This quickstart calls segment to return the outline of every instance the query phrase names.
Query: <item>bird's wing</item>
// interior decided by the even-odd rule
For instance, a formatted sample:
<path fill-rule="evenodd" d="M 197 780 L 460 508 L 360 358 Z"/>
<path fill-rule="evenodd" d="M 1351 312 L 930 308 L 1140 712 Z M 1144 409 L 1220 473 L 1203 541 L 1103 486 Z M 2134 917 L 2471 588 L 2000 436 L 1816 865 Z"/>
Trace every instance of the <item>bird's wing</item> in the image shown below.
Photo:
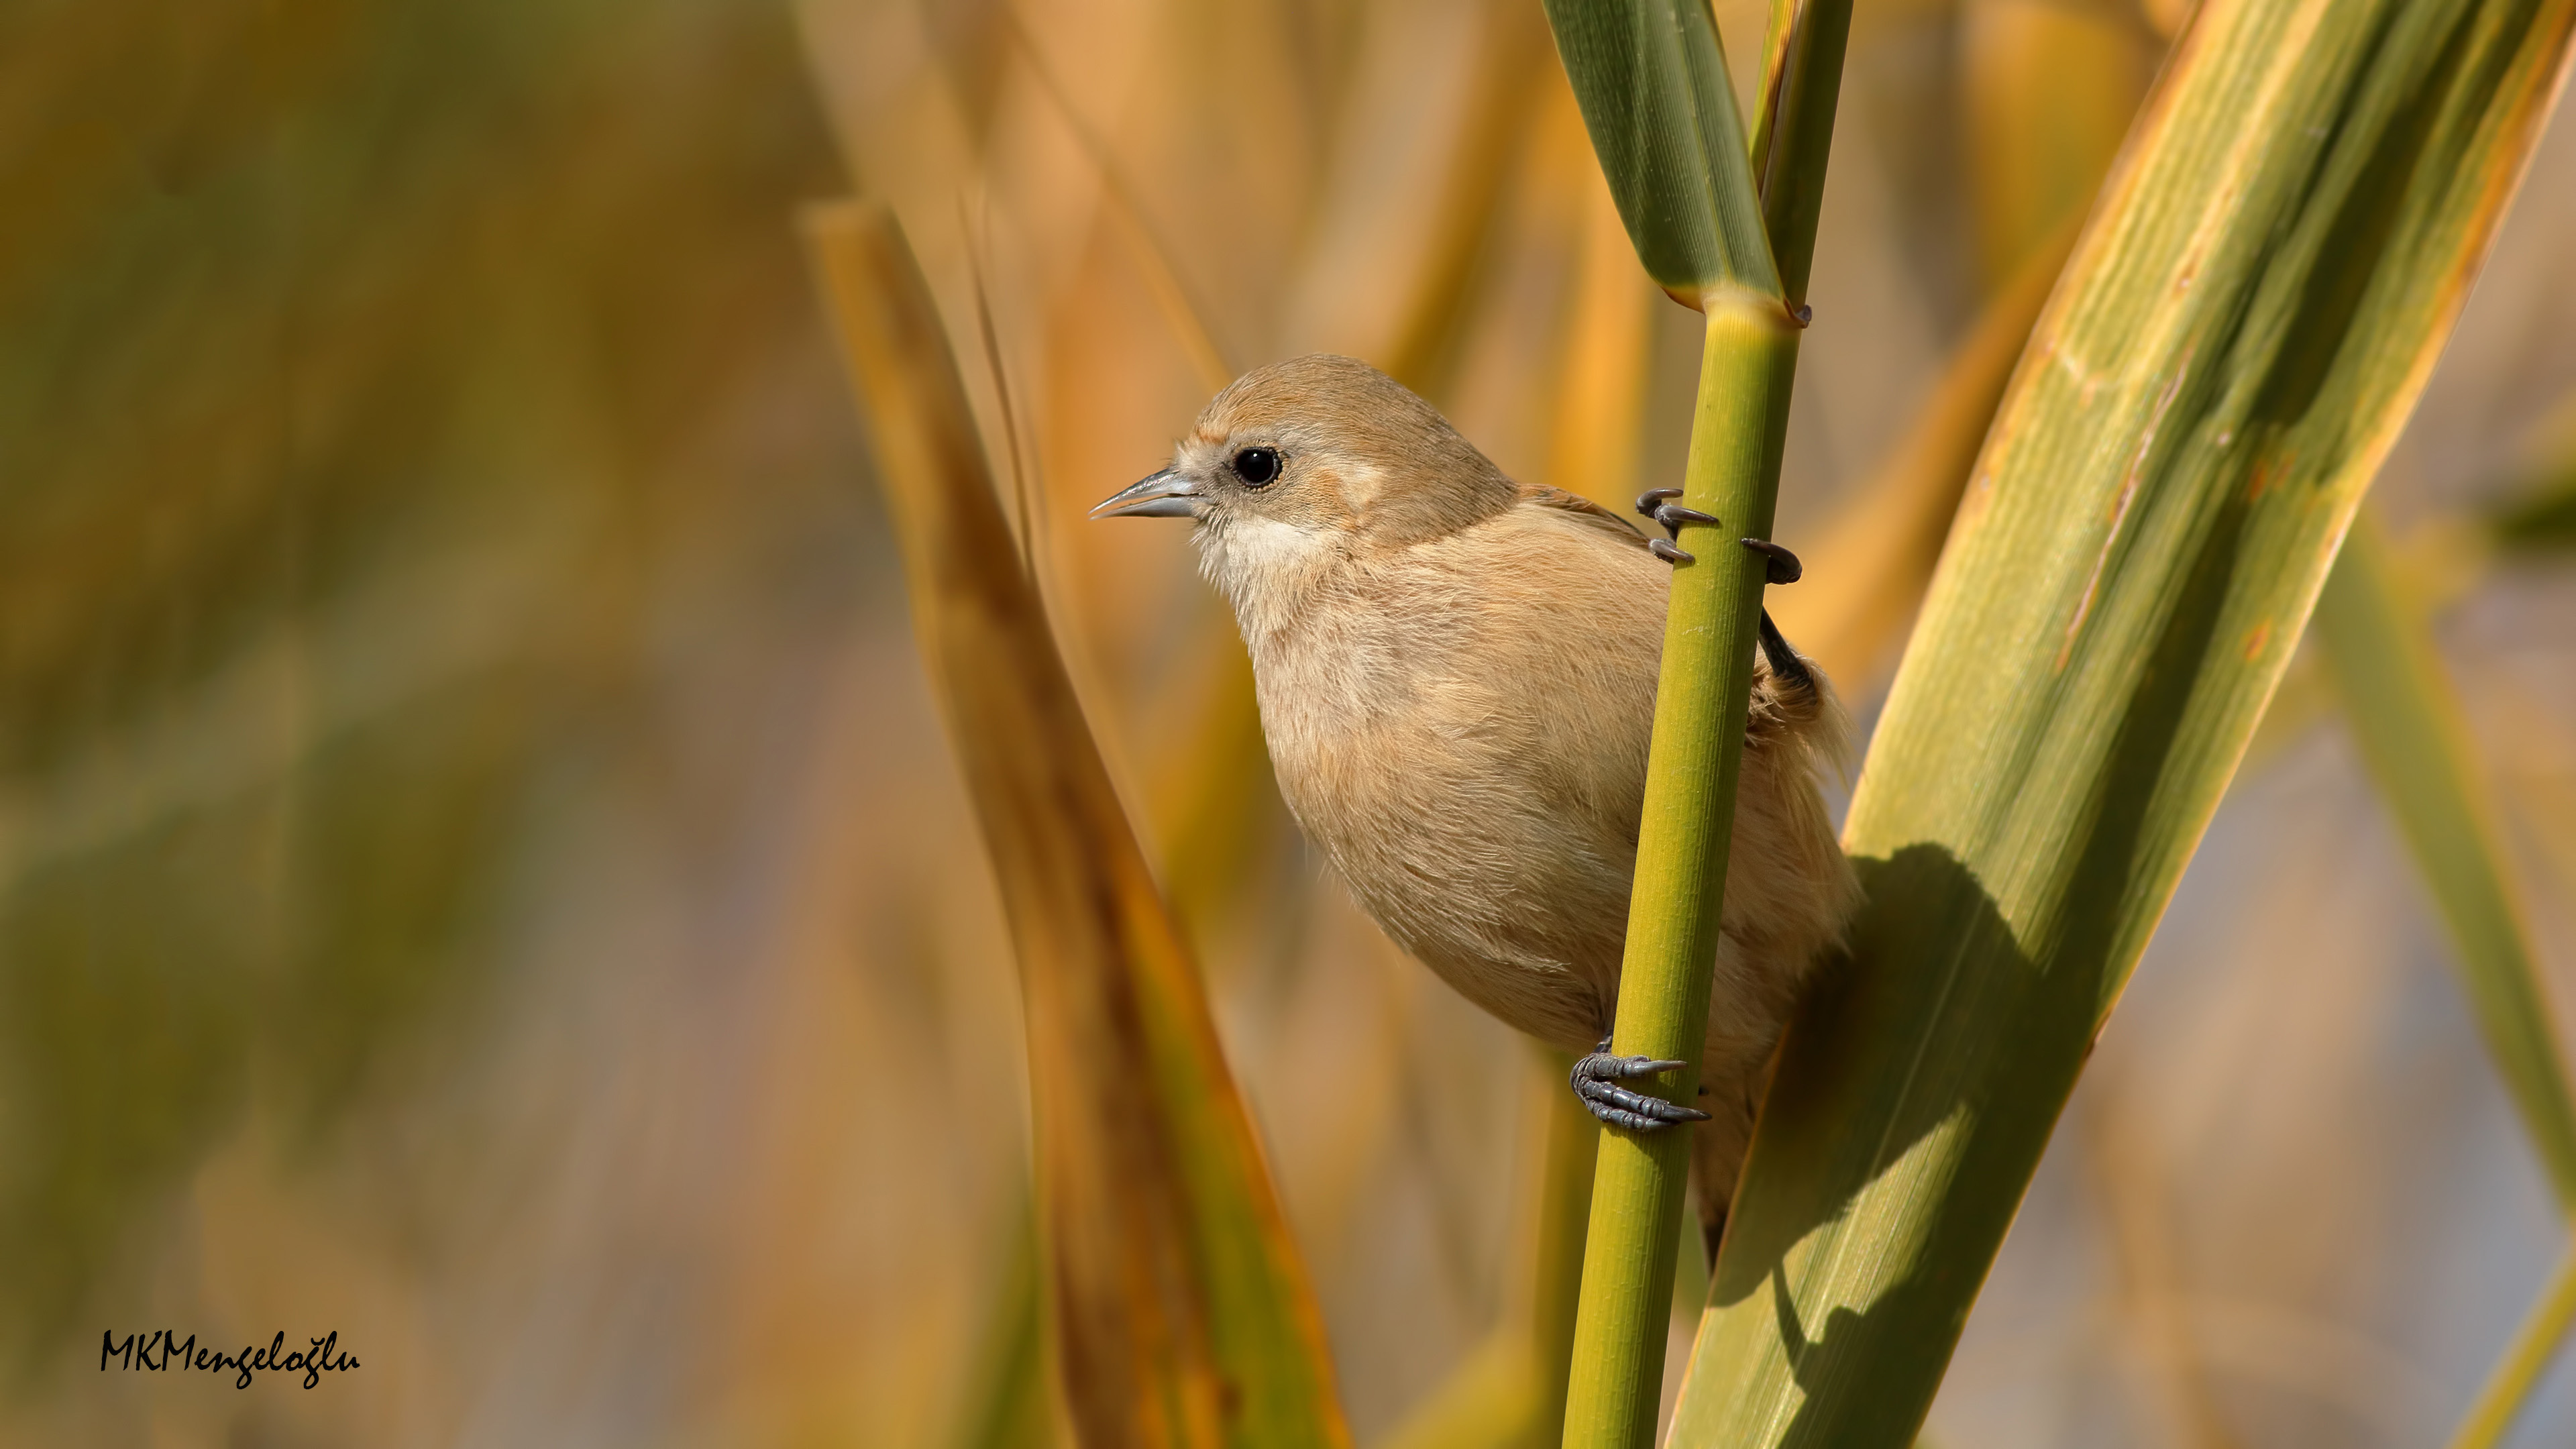
<path fill-rule="evenodd" d="M 1647 547 L 1648 539 L 1637 527 L 1614 512 L 1585 497 L 1551 486 L 1539 486 L 1523 490 L 1521 500 L 1524 504 L 1558 510 L 1584 524 L 1641 550 Z"/>

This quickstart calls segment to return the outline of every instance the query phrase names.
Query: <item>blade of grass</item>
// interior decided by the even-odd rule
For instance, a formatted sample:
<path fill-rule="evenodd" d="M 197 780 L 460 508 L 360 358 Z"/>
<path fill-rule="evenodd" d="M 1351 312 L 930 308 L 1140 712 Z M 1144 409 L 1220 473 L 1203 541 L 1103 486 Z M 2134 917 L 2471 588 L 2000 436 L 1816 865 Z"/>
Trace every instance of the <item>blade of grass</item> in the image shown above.
<path fill-rule="evenodd" d="M 960 234 L 965 246 L 982 356 L 999 411 L 1010 470 L 1011 510 L 1022 568 L 1032 580 L 1039 578 L 1035 550 L 1039 516 L 1032 492 L 1031 470 L 1022 457 L 1020 423 L 993 318 L 984 273 L 981 245 L 961 198 L 958 205 Z"/>
<path fill-rule="evenodd" d="M 1867 890 L 1848 965 L 1815 993 L 1791 1028 L 1752 1149 L 1675 1419 L 1675 1444 L 1900 1446 L 1914 1434 L 2085 1056 L 2207 824 L 2305 619 L 2354 506 L 2418 395 L 2522 170 L 2565 70 L 2568 0 L 2208 0 L 2178 48 L 2007 395 L 1878 730 L 1845 830 Z"/>
<path fill-rule="evenodd" d="M 2378 790 L 2392 812 L 2452 934 L 2465 986 L 2483 1034 L 2564 1211 L 2576 1217 L 2576 1110 L 2521 905 L 2508 877 L 2500 839 L 2458 706 L 2422 611 L 2402 595 L 2387 542 L 2366 509 L 2345 543 L 2319 597 L 2315 621 L 2322 657 Z"/>
<path fill-rule="evenodd" d="M 2510 1346 L 2448 1443 L 2448 1449 L 2495 1449 L 2502 1441 L 2576 1321 L 2576 1249 L 2571 1249 L 2514 1337 Z"/>
<path fill-rule="evenodd" d="M 1165 878 L 1172 904 L 1193 927 L 1204 930 L 1236 903 L 1258 845 L 1257 832 L 1276 791 L 1265 784 L 1270 767 L 1260 729 L 1249 662 L 1231 625 L 1211 613 L 1201 646 L 1212 659 L 1192 712 L 1197 723 L 1186 735 L 1192 743 L 1183 764 L 1154 795 L 1153 819 L 1164 847 Z M 1238 370 L 1216 338 L 1216 328 L 1143 202 L 1142 193 L 1115 152 L 1075 105 L 1048 56 L 1015 6 L 1000 10 L 1004 28 L 1075 142 L 1098 173 L 1108 209 L 1123 231 L 1157 310 L 1205 389 L 1213 393 L 1232 381 Z"/>
<path fill-rule="evenodd" d="M 1022 967 L 1034 1112 L 1039 1210 L 1066 1406 L 1080 1443 L 1099 1446 L 1348 1444 L 1317 1310 L 1219 1043 L 1193 963 L 1151 880 L 1079 708 L 1034 589 L 1013 554 L 954 358 L 918 267 L 889 210 L 867 202 L 817 208 L 806 227 L 879 462 L 879 475 L 906 566 L 916 632 L 990 851 Z"/>

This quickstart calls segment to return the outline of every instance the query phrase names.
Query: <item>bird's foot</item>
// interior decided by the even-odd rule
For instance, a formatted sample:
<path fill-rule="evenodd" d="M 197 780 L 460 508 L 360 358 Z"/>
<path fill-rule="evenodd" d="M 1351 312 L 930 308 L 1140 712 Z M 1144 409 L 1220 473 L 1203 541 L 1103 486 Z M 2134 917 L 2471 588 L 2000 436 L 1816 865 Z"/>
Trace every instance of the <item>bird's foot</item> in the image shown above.
<path fill-rule="evenodd" d="M 1571 1088 L 1589 1112 L 1605 1124 L 1637 1132 L 1651 1132 L 1673 1124 L 1708 1120 L 1710 1114 L 1621 1087 L 1617 1082 L 1651 1076 L 1688 1066 L 1687 1061 L 1659 1060 L 1641 1056 L 1621 1057 L 1609 1054 L 1610 1039 L 1604 1038 L 1594 1052 L 1578 1060 L 1571 1072 Z"/>
<path fill-rule="evenodd" d="M 1766 582 L 1772 585 L 1787 585 L 1795 582 L 1803 575 L 1802 563 L 1792 551 L 1768 540 L 1747 537 L 1739 540 L 1742 546 L 1763 556 L 1766 562 Z"/>
<path fill-rule="evenodd" d="M 1716 517 L 1668 501 L 1683 495 L 1679 487 L 1651 487 L 1636 497 L 1636 511 L 1664 526 L 1664 533 L 1680 539 L 1683 523 L 1705 523 L 1716 527 Z M 1670 543 L 1656 549 L 1653 544 L 1645 544 L 1668 565 L 1687 565 L 1693 558 Z"/>
<path fill-rule="evenodd" d="M 1671 564 L 1695 563 L 1695 556 L 1677 546 L 1680 527 L 1689 522 L 1717 526 L 1722 522 L 1715 516 L 1670 502 L 1682 495 L 1682 489 L 1666 487 L 1649 490 L 1638 497 L 1636 511 L 1667 530 L 1668 540 L 1649 540 L 1649 552 Z M 1739 540 L 1741 545 L 1765 557 L 1766 582 L 1774 586 L 1795 583 L 1803 573 L 1802 564 L 1793 552 L 1771 541 L 1748 537 Z"/>

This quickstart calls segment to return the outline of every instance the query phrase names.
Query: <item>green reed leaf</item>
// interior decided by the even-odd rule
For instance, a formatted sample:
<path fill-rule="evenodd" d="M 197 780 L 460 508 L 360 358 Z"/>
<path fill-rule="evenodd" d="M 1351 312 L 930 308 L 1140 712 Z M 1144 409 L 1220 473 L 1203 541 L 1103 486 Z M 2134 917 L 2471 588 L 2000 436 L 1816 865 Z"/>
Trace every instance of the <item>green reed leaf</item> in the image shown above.
<path fill-rule="evenodd" d="M 2479 1026 L 2564 1210 L 2576 1216 L 2576 1108 L 2523 915 L 2459 709 L 2426 621 L 2401 593 L 2384 538 L 2366 510 L 2338 557 L 2318 601 L 2315 624 L 2324 659 L 2379 792 L 2393 814 L 2450 930 Z"/>
<path fill-rule="evenodd" d="M 1781 292 L 1747 151 L 1747 143 L 1708 0 L 1545 0 L 1548 17 L 1605 177 L 1647 273 L 1669 293 L 1696 308 L 1709 293 L 1733 287 L 1776 297 Z"/>
<path fill-rule="evenodd" d="M 2570 36 L 2570 0 L 2208 0 L 2177 47 L 1999 413 L 1865 767 L 1845 832 L 1868 892 L 1847 967 L 1831 975 L 1792 1027 L 1748 1164 L 1675 1420 L 1675 1444 L 1901 1446 L 1912 1438 L 2083 1061 L 2200 838 L 2302 627 L 2353 510 L 2430 372 L 2556 92 Z"/>

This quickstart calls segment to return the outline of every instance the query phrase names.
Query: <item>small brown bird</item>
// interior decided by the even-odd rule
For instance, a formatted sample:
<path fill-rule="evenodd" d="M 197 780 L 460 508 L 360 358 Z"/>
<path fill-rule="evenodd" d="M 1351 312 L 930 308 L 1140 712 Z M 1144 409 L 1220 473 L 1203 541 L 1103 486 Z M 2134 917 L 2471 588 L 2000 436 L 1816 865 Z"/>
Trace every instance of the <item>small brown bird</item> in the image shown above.
<path fill-rule="evenodd" d="M 1712 1246 L 1748 1142 L 1761 1073 L 1809 967 L 1841 936 L 1857 892 L 1818 790 L 1817 773 L 1845 751 L 1846 726 L 1824 680 L 1763 617 L 1702 1071 L 1704 1114 L 1617 1085 L 1679 1064 L 1608 1056 L 1659 669 L 1672 547 L 1575 494 L 1515 484 L 1421 399 L 1364 362 L 1318 354 L 1251 371 L 1212 399 L 1167 467 L 1101 503 L 1092 516 L 1191 516 L 1205 574 L 1231 602 L 1252 661 L 1267 743 L 1286 802 L 1367 911 L 1400 944 L 1467 997 L 1515 1028 L 1584 1056 L 1573 1086 L 1598 1118 L 1635 1131 L 1701 1119 L 1692 1154 Z M 1638 506 L 1668 526 L 1699 519 L 1657 491 Z M 1796 577 L 1787 552 L 1748 540 L 1774 556 L 1773 580 Z"/>

